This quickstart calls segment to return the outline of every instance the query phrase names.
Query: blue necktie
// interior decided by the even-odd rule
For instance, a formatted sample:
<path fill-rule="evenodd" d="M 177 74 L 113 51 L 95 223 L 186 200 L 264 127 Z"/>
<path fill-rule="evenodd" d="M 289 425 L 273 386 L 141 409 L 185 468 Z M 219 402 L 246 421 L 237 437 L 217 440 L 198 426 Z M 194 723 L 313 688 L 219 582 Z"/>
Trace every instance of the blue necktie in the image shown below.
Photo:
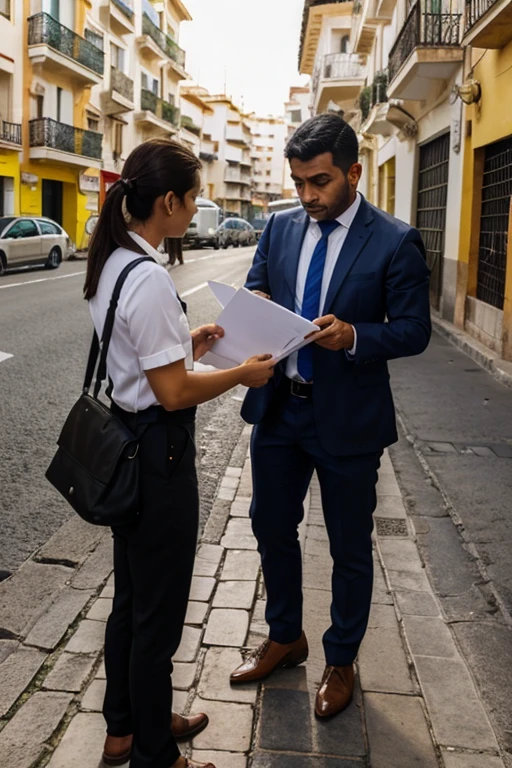
<path fill-rule="evenodd" d="M 311 321 L 319 317 L 322 282 L 328 246 L 328 239 L 330 235 L 340 224 L 337 220 L 317 221 L 321 231 L 321 238 L 315 247 L 308 271 L 305 285 L 301 316 Z M 307 383 L 313 379 L 313 356 L 311 344 L 298 351 L 298 372 Z"/>

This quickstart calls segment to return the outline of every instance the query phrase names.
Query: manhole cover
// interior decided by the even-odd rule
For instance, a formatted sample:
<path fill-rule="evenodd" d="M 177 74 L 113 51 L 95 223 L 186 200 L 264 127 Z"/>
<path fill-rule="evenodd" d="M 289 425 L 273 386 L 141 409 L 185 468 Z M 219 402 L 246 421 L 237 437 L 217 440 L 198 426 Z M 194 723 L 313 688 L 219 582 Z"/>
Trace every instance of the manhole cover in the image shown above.
<path fill-rule="evenodd" d="M 380 536 L 408 537 L 408 533 L 406 521 L 401 519 L 387 518 L 382 518 L 376 517 L 375 520 L 376 521 L 377 535 Z"/>

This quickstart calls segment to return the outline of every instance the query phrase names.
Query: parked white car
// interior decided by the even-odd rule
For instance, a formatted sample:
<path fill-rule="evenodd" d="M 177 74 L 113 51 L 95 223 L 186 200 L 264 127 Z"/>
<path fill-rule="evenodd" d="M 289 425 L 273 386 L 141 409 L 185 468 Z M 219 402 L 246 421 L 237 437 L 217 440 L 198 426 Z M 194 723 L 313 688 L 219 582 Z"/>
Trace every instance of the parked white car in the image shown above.
<path fill-rule="evenodd" d="M 14 268 L 30 265 L 43 265 L 53 270 L 59 266 L 63 258 L 67 258 L 75 249 L 71 240 L 63 228 L 52 220 L 41 217 L 8 217 L 0 217 L 0 275 L 4 274 L 9 267 Z"/>

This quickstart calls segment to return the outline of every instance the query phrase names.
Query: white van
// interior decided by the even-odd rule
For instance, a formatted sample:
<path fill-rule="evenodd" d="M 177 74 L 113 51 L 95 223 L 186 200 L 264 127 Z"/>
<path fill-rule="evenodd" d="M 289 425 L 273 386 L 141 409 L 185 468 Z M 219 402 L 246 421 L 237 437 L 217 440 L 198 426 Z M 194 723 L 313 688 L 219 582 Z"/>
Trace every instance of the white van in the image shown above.
<path fill-rule="evenodd" d="M 184 243 L 197 247 L 208 246 L 218 248 L 216 232 L 220 222 L 220 215 L 221 211 L 220 207 L 210 200 L 203 198 L 196 198 L 196 203 L 198 210 L 194 216 L 184 237 Z"/>

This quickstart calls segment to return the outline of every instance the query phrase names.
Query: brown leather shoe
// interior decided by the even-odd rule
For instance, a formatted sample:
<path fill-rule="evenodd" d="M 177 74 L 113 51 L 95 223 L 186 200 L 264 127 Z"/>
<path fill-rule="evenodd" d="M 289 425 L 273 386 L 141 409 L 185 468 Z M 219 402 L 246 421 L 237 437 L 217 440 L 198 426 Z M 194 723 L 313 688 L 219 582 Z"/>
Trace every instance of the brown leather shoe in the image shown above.
<path fill-rule="evenodd" d="M 203 713 L 184 717 L 176 713 L 172 713 L 171 727 L 173 735 L 178 742 L 190 740 L 204 730 L 207 726 L 209 722 L 208 716 Z M 133 736 L 117 737 L 107 735 L 104 747 L 103 756 L 103 761 L 106 766 L 120 766 L 125 764 L 130 758 L 132 746 Z"/>
<path fill-rule="evenodd" d="M 128 762 L 130 758 L 132 746 L 133 736 L 129 735 L 124 737 L 116 737 L 109 735 L 107 735 L 104 746 L 103 757 L 103 763 L 108 766 L 121 766 Z"/>
<path fill-rule="evenodd" d="M 326 666 L 320 687 L 316 697 L 315 710 L 315 714 L 318 718 L 327 719 L 332 717 L 341 712 L 349 705 L 352 700 L 354 687 L 354 676 L 353 665 L 347 666 Z"/>
<path fill-rule="evenodd" d="M 306 660 L 308 656 L 308 643 L 303 631 L 301 637 L 293 643 L 287 644 L 281 644 L 268 639 L 247 658 L 238 668 L 233 671 L 230 677 L 231 684 L 238 684 L 262 680 L 272 673 L 276 668 L 284 668 L 297 666 Z"/>
<path fill-rule="evenodd" d="M 185 717 L 173 712 L 172 716 L 171 727 L 173 735 L 178 742 L 189 740 L 203 731 L 209 725 L 209 719 L 207 715 L 203 713 L 192 715 Z"/>

